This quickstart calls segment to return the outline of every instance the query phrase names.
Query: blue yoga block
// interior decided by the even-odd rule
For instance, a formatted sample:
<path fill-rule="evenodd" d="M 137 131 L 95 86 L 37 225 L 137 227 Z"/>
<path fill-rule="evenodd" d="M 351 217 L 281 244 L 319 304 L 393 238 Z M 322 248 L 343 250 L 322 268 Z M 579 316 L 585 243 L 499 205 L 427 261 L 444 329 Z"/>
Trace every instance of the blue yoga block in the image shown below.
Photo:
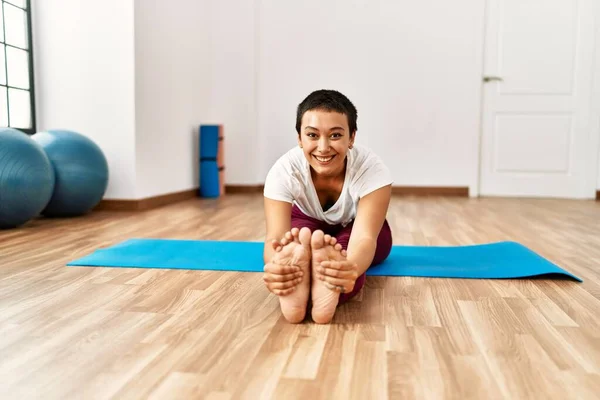
<path fill-rule="evenodd" d="M 206 159 L 214 159 L 216 160 L 218 152 L 219 132 L 219 125 L 201 125 L 200 128 L 200 149 L 199 147 L 200 160 L 202 161 Z"/>
<path fill-rule="evenodd" d="M 200 166 L 200 195 L 203 197 L 208 197 L 210 198 L 219 197 L 220 193 L 219 171 L 217 161 L 201 161 Z"/>
<path fill-rule="evenodd" d="M 200 180 L 199 184 L 200 190 L 200 196 L 213 198 L 222 195 L 224 191 L 224 182 L 221 182 L 224 176 L 222 172 L 224 169 L 223 163 L 222 134 L 222 125 L 201 125 L 199 130 L 200 138 L 199 142 L 200 166 Z"/>

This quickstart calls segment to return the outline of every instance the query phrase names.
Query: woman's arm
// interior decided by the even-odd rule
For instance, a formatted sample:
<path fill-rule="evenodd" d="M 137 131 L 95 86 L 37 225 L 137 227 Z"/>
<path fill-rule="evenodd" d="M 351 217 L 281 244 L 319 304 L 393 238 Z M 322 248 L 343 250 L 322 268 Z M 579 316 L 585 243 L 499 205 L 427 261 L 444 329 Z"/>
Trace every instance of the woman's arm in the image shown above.
<path fill-rule="evenodd" d="M 318 266 L 313 266 L 317 272 L 317 278 L 325 282 L 326 286 L 331 290 L 342 293 L 351 291 L 355 284 L 356 279 L 369 268 L 374 258 L 379 234 L 385 220 L 391 196 L 391 185 L 378 189 L 362 198 L 359 202 L 346 253 L 346 261 L 324 261 Z"/>
<path fill-rule="evenodd" d="M 362 275 L 369 267 L 373 260 L 375 253 L 377 244 L 377 240 L 387 215 L 391 197 L 391 185 L 387 185 L 374 191 L 359 200 L 356 217 L 353 226 L 347 249 L 347 260 L 358 265 L 358 276 Z"/>
<path fill-rule="evenodd" d="M 264 208 L 266 223 L 266 235 L 263 256 L 265 265 L 269 263 L 275 253 L 273 241 L 280 242 L 286 232 L 291 231 L 291 214 L 292 204 L 282 201 L 273 200 L 265 197 L 264 200 Z"/>

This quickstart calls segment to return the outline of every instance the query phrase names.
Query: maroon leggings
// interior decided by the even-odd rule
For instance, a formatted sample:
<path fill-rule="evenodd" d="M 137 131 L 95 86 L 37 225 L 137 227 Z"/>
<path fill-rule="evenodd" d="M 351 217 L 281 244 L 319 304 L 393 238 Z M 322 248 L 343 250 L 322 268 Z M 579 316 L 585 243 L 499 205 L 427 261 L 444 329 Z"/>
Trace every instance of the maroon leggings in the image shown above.
<path fill-rule="evenodd" d="M 344 227 L 341 225 L 330 225 L 324 222 L 306 215 L 295 205 L 293 204 L 291 222 L 291 226 L 300 229 L 305 226 L 312 232 L 319 230 L 336 238 L 337 242 L 340 243 L 343 249 L 347 249 L 348 244 L 353 225 L 353 221 Z M 377 238 L 377 246 L 371 266 L 376 265 L 382 262 L 387 258 L 391 251 L 392 245 L 392 239 L 391 230 L 386 219 Z M 366 272 L 357 278 L 354 288 L 350 293 L 341 294 L 338 305 L 341 305 L 359 293 L 365 283 Z"/>

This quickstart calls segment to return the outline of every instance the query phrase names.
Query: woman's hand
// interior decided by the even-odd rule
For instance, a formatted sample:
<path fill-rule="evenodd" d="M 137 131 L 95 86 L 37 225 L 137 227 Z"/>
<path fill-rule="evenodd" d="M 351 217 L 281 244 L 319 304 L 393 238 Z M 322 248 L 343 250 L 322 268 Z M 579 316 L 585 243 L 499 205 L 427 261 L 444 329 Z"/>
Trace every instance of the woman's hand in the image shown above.
<path fill-rule="evenodd" d="M 350 293 L 354 288 L 355 283 L 358 276 L 358 265 L 348 260 L 342 261 L 327 261 L 321 262 L 321 265 L 316 267 L 317 279 L 321 280 L 331 290 L 340 293 Z"/>
<path fill-rule="evenodd" d="M 289 265 L 282 265 L 271 262 L 265 265 L 263 279 L 268 290 L 272 293 L 278 296 L 284 296 L 293 292 L 298 284 L 302 282 L 302 274 L 300 267 Z"/>

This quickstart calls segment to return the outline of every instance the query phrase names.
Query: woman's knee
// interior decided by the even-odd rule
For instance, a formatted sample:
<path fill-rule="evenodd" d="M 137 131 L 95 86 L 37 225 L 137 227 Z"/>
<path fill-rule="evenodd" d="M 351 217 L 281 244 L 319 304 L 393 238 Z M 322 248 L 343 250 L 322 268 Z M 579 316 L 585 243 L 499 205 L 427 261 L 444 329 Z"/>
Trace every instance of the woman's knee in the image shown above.
<path fill-rule="evenodd" d="M 375 254 L 373 260 L 372 265 L 378 264 L 382 262 L 388 257 L 391 252 L 392 246 L 392 236 L 391 229 L 386 219 L 378 236 Z"/>

